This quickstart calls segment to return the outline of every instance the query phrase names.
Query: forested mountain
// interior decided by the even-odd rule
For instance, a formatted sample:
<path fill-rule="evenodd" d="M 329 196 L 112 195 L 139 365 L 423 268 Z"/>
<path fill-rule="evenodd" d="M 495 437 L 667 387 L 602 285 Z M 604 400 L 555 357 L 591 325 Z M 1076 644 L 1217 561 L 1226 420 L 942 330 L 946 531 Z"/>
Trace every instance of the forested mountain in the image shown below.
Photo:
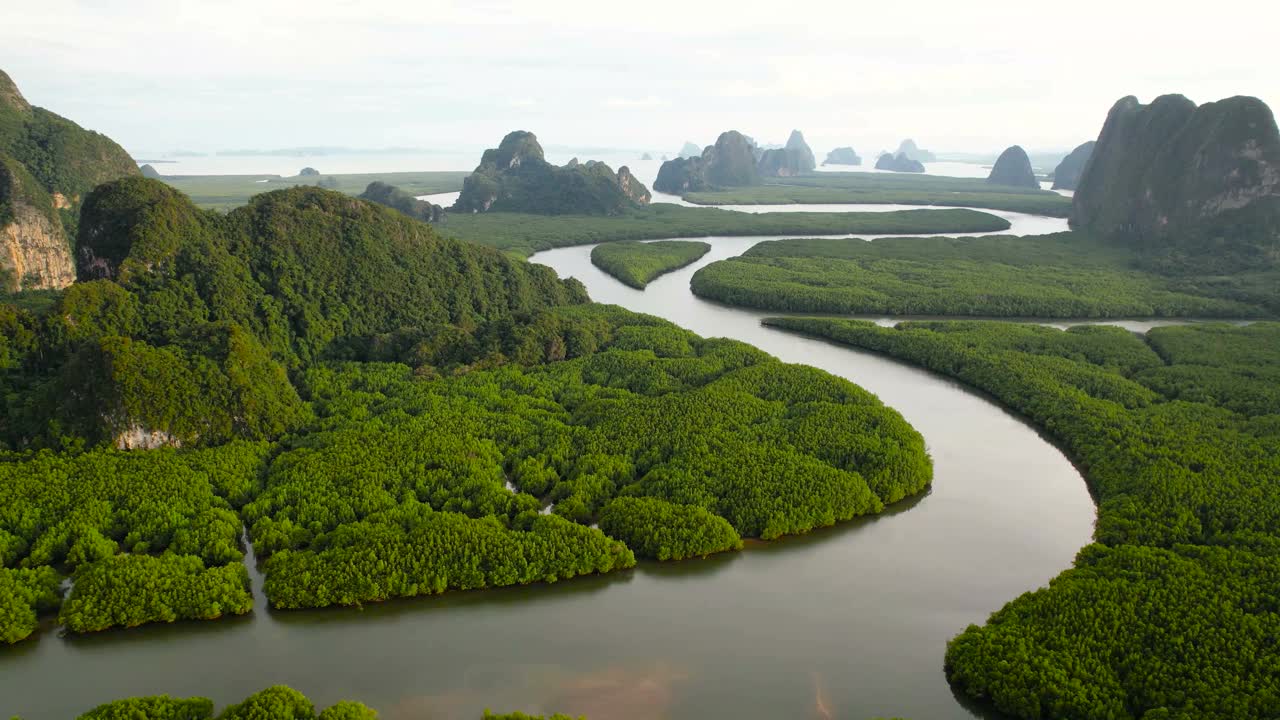
<path fill-rule="evenodd" d="M 136 164 L 122 148 L 105 136 L 84 129 L 69 120 L 27 102 L 7 74 L 0 70 L 0 291 L 65 287 L 74 280 L 72 255 L 81 206 L 85 196 L 99 183 L 124 176 L 140 174 Z"/>
<path fill-rule="evenodd" d="M 543 214 L 615 215 L 649 202 L 651 193 L 623 166 L 615 173 L 608 165 L 594 161 L 579 164 L 576 159 L 563 166 L 555 166 L 545 160 L 542 148 L 532 133 L 518 130 L 505 136 L 499 146 L 485 151 L 475 171 L 465 179 L 462 192 L 452 209 L 459 212 L 504 211 Z"/>
<path fill-rule="evenodd" d="M 1112 107 L 1075 193 L 1071 224 L 1105 238 L 1143 248 L 1150 264 L 1168 272 L 1190 271 L 1228 273 L 1274 267 L 1280 262 L 1280 134 L 1270 108 L 1255 97 L 1234 97 L 1198 106 L 1181 95 L 1165 95 L 1144 106 L 1132 97 L 1123 98 Z"/>
<path fill-rule="evenodd" d="M 549 269 L 512 260 L 495 250 L 439 238 L 430 227 L 393 211 L 322 189 L 301 187 L 256 196 L 250 204 L 225 215 L 196 209 L 184 195 L 157 181 L 131 177 L 100 186 L 86 199 L 80 236 L 80 278 L 44 316 L 11 307 L 4 311 L 3 345 L 9 369 L 3 437 L 11 446 L 55 444 L 63 433 L 124 446 L 223 442 L 234 437 L 267 438 L 293 426 L 303 411 L 284 373 L 327 357 L 348 357 L 362 353 L 376 338 L 405 329 L 449 325 L 468 327 L 495 318 L 586 299 L 578 283 L 559 281 Z"/>
<path fill-rule="evenodd" d="M 654 189 L 666 193 L 681 195 L 687 192 L 761 184 L 760 172 L 757 166 L 756 147 L 752 141 L 738 131 L 726 131 L 719 136 L 715 144 L 704 149 L 700 156 L 684 157 L 664 162 L 654 183 Z"/>
<path fill-rule="evenodd" d="M 266 571 L 265 593 L 278 609 L 351 604 L 455 590 L 552 581 L 628 568 L 641 556 L 674 559 L 736 549 L 744 537 L 776 538 L 871 513 L 929 486 L 932 470 L 922 439 L 899 415 L 856 386 L 815 370 L 782 364 L 741 342 L 703 339 L 656 319 L 587 303 L 581 284 L 486 247 L 440 238 L 431 226 L 379 205 L 311 186 L 266 193 L 225 215 L 196 208 L 187 197 L 161 182 L 138 177 L 103 183 L 86 199 L 79 234 L 79 281 L 42 306 L 0 305 L 0 371 L 5 409 L 1 438 L 14 452 L 0 454 L 0 638 L 13 643 L 36 631 L 39 617 L 57 608 L 60 624 L 72 633 L 246 613 L 253 608 L 240 540 L 245 525 Z M 70 594 L 59 597 L 65 572 L 74 579 Z"/>

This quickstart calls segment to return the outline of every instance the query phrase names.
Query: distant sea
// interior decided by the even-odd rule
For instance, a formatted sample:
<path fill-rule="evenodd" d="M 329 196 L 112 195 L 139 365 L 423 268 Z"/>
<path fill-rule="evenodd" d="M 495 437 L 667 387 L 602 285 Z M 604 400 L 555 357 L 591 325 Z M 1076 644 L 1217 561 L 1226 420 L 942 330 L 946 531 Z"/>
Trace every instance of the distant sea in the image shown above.
<path fill-rule="evenodd" d="M 471 171 L 479 162 L 481 151 L 432 151 L 410 150 L 402 152 L 328 152 L 312 155 L 294 153 L 276 154 L 173 155 L 162 153 L 139 153 L 137 157 L 166 164 L 162 172 L 166 175 L 264 175 L 295 176 L 303 167 L 313 167 L 322 174 L 340 174 L 424 171 Z M 659 153 L 651 160 L 641 160 L 641 152 L 606 151 L 596 154 L 589 150 L 575 153 L 564 149 L 546 152 L 548 161 L 561 165 L 576 157 L 581 161 L 594 160 L 603 161 L 615 169 L 623 165 L 628 166 L 636 177 L 651 187 L 662 161 Z M 935 175 L 982 178 L 989 174 L 990 168 L 979 163 L 950 162 L 926 163 L 926 173 Z M 862 172 L 878 172 L 871 166 L 832 166 L 818 167 L 823 172 L 857 171 Z"/>

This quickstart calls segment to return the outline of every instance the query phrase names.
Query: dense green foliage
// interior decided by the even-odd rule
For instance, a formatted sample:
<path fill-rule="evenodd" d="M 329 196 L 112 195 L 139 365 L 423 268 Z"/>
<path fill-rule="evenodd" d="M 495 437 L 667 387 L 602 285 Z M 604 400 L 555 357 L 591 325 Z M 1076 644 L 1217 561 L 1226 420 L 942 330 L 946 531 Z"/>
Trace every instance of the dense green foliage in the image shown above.
<path fill-rule="evenodd" d="M 460 190 L 464 179 L 471 173 L 464 171 L 425 171 L 418 172 L 363 173 L 357 174 L 327 174 L 322 177 L 302 176 L 283 177 L 278 175 L 162 175 L 159 179 L 190 197 L 192 202 L 200 208 L 227 211 L 248 203 L 251 198 L 262 193 L 302 186 L 319 186 L 321 179 L 330 181 L 326 188 L 348 195 L 358 195 L 366 191 L 371 183 L 384 183 L 398 188 L 412 197 L 430 194 L 455 192 Z"/>
<path fill-rule="evenodd" d="M 1135 268 L 1136 256 L 1128 249 L 1101 244 L 1079 234 L 1065 233 L 1043 237 L 897 238 L 874 241 L 805 239 L 770 241 L 757 244 L 742 256 L 712 263 L 698 270 L 690 284 L 698 296 L 736 305 L 780 311 L 916 315 L 1095 318 L 1100 317 L 1257 317 L 1272 314 L 1262 298 L 1243 295 L 1230 283 L 1200 283 L 1162 276 Z"/>
<path fill-rule="evenodd" d="M 151 556 L 141 555 L 114 555 L 82 566 L 73 576 L 74 585 L 59 614 L 59 622 L 71 632 L 93 632 L 115 627 L 134 627 L 145 623 L 216 619 L 228 614 L 237 615 L 248 613 L 254 607 L 245 565 L 237 562 L 219 567 L 207 568 L 199 557 L 176 555 Z"/>
<path fill-rule="evenodd" d="M 460 213 L 481 213 L 497 211 L 553 215 L 617 215 L 649 201 L 650 193 L 623 167 L 616 173 L 606 164 L 593 161 L 579 163 L 575 160 L 564 166 L 555 166 L 545 160 L 543 150 L 532 133 L 516 130 L 504 137 L 499 147 L 486 150 L 474 172 L 465 179 L 459 198 L 451 209 Z"/>
<path fill-rule="evenodd" d="M 35 626 L 36 613 L 55 609 L 60 601 L 58 567 L 75 571 L 73 591 L 63 610 L 62 623 L 77 632 L 187 618 L 210 618 L 249 611 L 251 604 L 240 545 L 241 523 L 234 509 L 257 492 L 267 449 L 265 444 L 236 443 L 194 453 L 160 450 L 139 454 L 105 450 L 76 454 L 43 453 L 7 457 L 0 465 L 0 569 L 0 591 L 0 637 L 10 643 L 28 636 Z"/>
<path fill-rule="evenodd" d="M 1276 400 L 1276 372 L 1280 365 L 1280 324 L 1154 328 L 1144 339 L 1113 327 L 1078 327 L 1064 332 L 1036 326 L 972 322 L 904 323 L 891 330 L 858 321 L 774 318 L 767 323 L 886 353 L 954 377 L 989 393 L 1048 432 L 1080 465 L 1100 505 L 1094 544 L 1082 549 L 1074 565 L 1046 587 L 1014 600 L 982 626 L 972 626 L 949 644 L 947 658 L 948 677 L 968 695 L 993 702 L 999 709 L 1022 718 L 1262 718 L 1280 715 L 1280 672 L 1275 638 L 1280 637 L 1280 609 L 1274 589 L 1280 581 L 1280 407 Z"/>
<path fill-rule="evenodd" d="M 240 703 L 229 706 L 216 716 L 218 720 L 377 720 L 378 714 L 363 704 L 351 701 L 341 701 L 317 714 L 313 703 L 301 693 L 287 686 L 277 685 L 254 694 Z M 80 716 L 78 720 L 211 720 L 215 719 L 213 702 L 207 698 L 178 699 L 164 695 L 130 698 L 104 704 Z"/>
<path fill-rule="evenodd" d="M 229 706 L 218 716 L 219 720 L 305 720 L 309 720 L 316 717 L 314 706 L 310 700 L 300 692 L 286 686 L 278 685 L 266 689 L 252 695 L 240 703 Z"/>
<path fill-rule="evenodd" d="M 731 550 L 741 549 L 743 545 L 740 536 L 727 521 L 700 506 L 676 504 L 652 497 L 621 497 L 604 506 L 599 518 L 600 527 L 607 535 L 621 540 L 640 557 L 661 560 L 677 560 Z"/>
<path fill-rule="evenodd" d="M 641 289 L 658 276 L 691 264 L 710 251 L 711 247 L 708 243 L 681 241 L 658 241 L 649 243 L 631 242 L 622 242 L 601 244 L 592 249 L 591 260 L 593 264 L 629 286 Z"/>
<path fill-rule="evenodd" d="M 71 633 L 243 613 L 253 609 L 240 542 L 246 526 L 266 572 L 265 593 L 276 608 L 354 604 L 454 590 L 558 580 L 634 566 L 633 542 L 646 557 L 679 558 L 741 547 L 741 537 L 775 538 L 871 513 L 928 487 L 932 468 L 921 438 L 900 416 L 854 385 L 809 368 L 783 365 L 741 342 L 702 339 L 667 323 L 609 307 L 585 305 L 581 286 L 487 248 L 437 238 L 429 226 L 366 202 L 311 187 L 266 194 L 226 216 L 202 211 L 163 183 L 139 178 L 104 184 L 86 202 L 79 255 L 83 279 L 42 306 L 0 306 L 0 378 L 4 384 L 4 439 L 24 451 L 0 456 L 0 559 L 5 572 L 3 637 L 14 640 L 29 635 L 39 614 L 57 607 L 59 571 L 74 581 L 58 619 Z M 177 446 L 143 453 L 109 448 Z M 962 210 L 960 220 L 999 220 Z M 599 520 L 621 538 L 592 526 Z"/>
<path fill-rule="evenodd" d="M 922 491 L 931 479 L 931 466 L 920 437 L 898 415 L 855 386 L 815 370 L 781 364 L 738 342 L 702 339 L 659 320 L 595 306 L 573 310 L 563 338 L 565 362 L 484 369 L 432 380 L 417 378 L 408 366 L 356 364 L 314 369 L 306 375 L 306 391 L 317 407 L 316 429 L 292 441 L 272 463 L 263 493 L 243 510 L 259 556 L 266 558 L 266 592 L 277 607 L 348 604 L 461 589 L 559 579 L 631 566 L 633 551 L 585 525 L 598 518 L 651 556 L 681 557 L 737 547 L 740 535 L 769 539 L 880 511 L 886 503 Z M 682 507 L 640 503 L 635 517 L 605 521 L 600 510 L 617 496 L 657 498 Z M 663 529 L 673 518 L 696 524 L 684 529 Z M 550 517 L 537 514 L 546 503 L 553 503 Z"/>
<path fill-rule="evenodd" d="M 1067 217 L 1071 208 L 1071 200 L 1051 191 L 1007 186 L 993 187 L 982 179 L 944 177 L 940 176 L 855 172 L 823 172 L 809 175 L 766 180 L 763 186 L 712 192 L 690 192 L 684 198 L 693 203 L 712 205 L 769 204 L 884 204 L 931 205 L 983 208 L 1061 217 Z"/>
<path fill-rule="evenodd" d="M 261 195 L 249 205 L 224 216 L 197 210 L 186 198 L 157 181 L 136 178 L 102 185 L 86 200 L 80 258 L 82 276 L 104 278 L 71 286 L 45 316 L 10 307 L 0 314 L 0 352 L 7 367 L 3 440 L 11 446 L 58 445 L 65 436 L 108 442 L 135 430 L 157 442 L 212 445 L 234 438 L 273 438 L 299 425 L 308 413 L 284 373 L 324 358 L 359 356 L 384 335 L 445 324 L 470 328 L 488 319 L 586 299 L 579 283 L 559 281 L 549 269 L 517 262 L 492 250 L 438 238 L 428 226 L 377 206 L 311 187 Z"/>
<path fill-rule="evenodd" d="M 60 591 L 61 578 L 52 567 L 40 567 L 32 569 L 9 569 L 0 567 L 0 642 L 13 643 L 26 638 L 38 627 L 38 615 L 55 609 L 61 600 Z"/>
<path fill-rule="evenodd" d="M 173 698 L 166 695 L 130 698 L 107 703 L 79 716 L 79 720 L 208 720 L 213 718 L 214 712 L 213 702 L 207 698 Z"/>
<path fill-rule="evenodd" d="M 453 214 L 443 232 L 462 240 L 491 246 L 523 256 L 558 247 L 616 241 L 715 236 L 881 234 L 997 232 L 1010 228 L 1008 221 L 989 214 L 968 210 L 912 210 L 880 213 L 796 212 L 754 214 L 731 212 L 710 208 L 691 208 L 659 203 L 613 217 L 545 216 L 515 213 Z"/>
<path fill-rule="evenodd" d="M 234 443 L 217 448 L 195 452 L 161 450 L 145 453 L 100 450 L 78 454 L 45 452 L 14 456 L 0 463 L 0 559 L 5 567 L 65 566 L 73 569 L 122 551 L 141 553 L 171 552 L 198 556 L 210 564 L 223 564 L 240 559 L 239 524 L 233 508 L 255 495 L 267 447 L 260 443 Z"/>
<path fill-rule="evenodd" d="M 386 183 L 376 181 L 371 183 L 359 197 L 366 200 L 390 207 L 408 216 L 425 222 L 434 223 L 443 221 L 445 216 L 444 211 L 440 206 L 421 200 L 397 187 Z"/>
<path fill-rule="evenodd" d="M 350 605 L 443 592 L 539 582 L 549 582 L 630 567 L 636 562 L 630 550 L 600 533 L 556 516 L 524 516 L 510 528 L 495 516 L 474 519 L 460 513 L 436 512 L 428 505 L 409 500 L 396 508 L 315 536 L 306 552 L 282 551 L 271 556 L 265 565 L 268 576 L 264 589 L 275 608 L 290 608 Z"/>

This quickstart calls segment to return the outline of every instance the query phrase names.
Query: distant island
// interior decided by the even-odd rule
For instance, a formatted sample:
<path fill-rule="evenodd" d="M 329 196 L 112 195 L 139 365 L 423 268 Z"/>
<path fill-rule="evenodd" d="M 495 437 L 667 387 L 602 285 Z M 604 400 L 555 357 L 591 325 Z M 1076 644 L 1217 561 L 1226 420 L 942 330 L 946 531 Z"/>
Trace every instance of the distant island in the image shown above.
<path fill-rule="evenodd" d="M 499 146 L 485 151 L 479 165 L 464 181 L 461 193 L 453 207 L 454 211 L 471 213 L 497 211 L 551 214 L 616 215 L 625 210 L 650 203 L 650 191 L 632 175 L 625 165 L 615 173 L 607 164 L 594 161 L 580 163 L 575 159 L 564 166 L 555 166 L 545 160 L 544 153 L 534 134 L 526 131 L 515 131 L 505 136 Z"/>
<path fill-rule="evenodd" d="M 886 152 L 878 157 L 875 167 L 878 170 L 884 170 L 896 172 L 913 173 L 925 173 L 925 168 L 923 164 L 904 153 L 900 152 L 896 155 Z"/>
<path fill-rule="evenodd" d="M 813 153 L 799 130 L 793 130 L 785 146 L 781 148 L 764 150 L 760 156 L 757 165 L 758 172 L 761 177 L 791 177 L 811 172 L 816 168 L 816 162 Z"/>
<path fill-rule="evenodd" d="M 405 192 L 399 188 L 380 181 L 376 181 L 369 184 L 364 192 L 357 197 L 361 199 L 377 203 L 394 209 L 416 219 L 433 224 L 440 223 L 445 220 L 445 211 L 441 206 L 421 200 Z"/>
<path fill-rule="evenodd" d="M 856 153 L 852 147 L 845 146 L 831 150 L 824 161 L 822 165 L 839 165 L 862 166 L 862 158 Z"/>
<path fill-rule="evenodd" d="M 721 134 L 714 145 L 707 148 L 700 156 L 670 160 L 663 164 L 654 183 L 654 189 L 660 192 L 681 195 L 687 192 L 719 188 L 758 185 L 762 181 L 757 167 L 756 144 L 740 132 L 731 130 Z"/>
<path fill-rule="evenodd" d="M 901 142 L 896 154 L 900 155 L 904 155 L 911 160 L 923 163 L 928 162 L 935 162 L 937 158 L 933 152 L 919 148 L 914 140 L 908 138 Z"/>
<path fill-rule="evenodd" d="M 997 185 L 1032 188 L 1038 189 L 1040 185 L 1031 166 L 1030 160 L 1026 152 L 1020 146 L 1014 145 L 1003 151 L 996 161 L 988 177 L 988 182 Z"/>

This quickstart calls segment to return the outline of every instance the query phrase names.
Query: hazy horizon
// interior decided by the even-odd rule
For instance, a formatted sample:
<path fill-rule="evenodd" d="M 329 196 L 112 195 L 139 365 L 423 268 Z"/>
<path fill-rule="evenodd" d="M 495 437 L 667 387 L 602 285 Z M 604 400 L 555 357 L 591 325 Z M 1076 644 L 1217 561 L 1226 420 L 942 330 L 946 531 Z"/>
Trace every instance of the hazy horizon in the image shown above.
<path fill-rule="evenodd" d="M 372 10 L 359 3 L 228 2 L 213 13 L 200 4 L 63 0 L 25 9 L 0 27 L 1 64 L 30 101 L 112 137 L 137 157 L 183 150 L 201 152 L 308 147 L 387 148 L 470 151 L 493 146 L 510 129 L 530 129 L 548 146 L 676 153 L 686 140 L 706 146 L 724 129 L 737 129 L 766 144 L 784 142 L 792 128 L 801 129 L 820 159 L 832 147 L 850 145 L 866 159 L 908 137 L 934 152 L 990 154 L 1016 143 L 1033 152 L 1063 152 L 1097 135 L 1110 105 L 1127 94 L 1145 101 L 1176 91 L 1201 104 L 1241 93 L 1280 101 L 1280 77 L 1268 73 L 1269 23 L 1241 23 L 1232 11 L 1206 17 L 1156 3 L 1076 3 L 1046 23 L 1045 7 L 1000 1 L 978 12 L 941 3 L 916 3 L 914 13 L 790 3 L 773 15 L 749 14 L 726 5 L 653 2 L 626 15 L 587 3 L 382 3 Z M 1253 12 L 1256 3 L 1235 3 L 1241 12 Z"/>

